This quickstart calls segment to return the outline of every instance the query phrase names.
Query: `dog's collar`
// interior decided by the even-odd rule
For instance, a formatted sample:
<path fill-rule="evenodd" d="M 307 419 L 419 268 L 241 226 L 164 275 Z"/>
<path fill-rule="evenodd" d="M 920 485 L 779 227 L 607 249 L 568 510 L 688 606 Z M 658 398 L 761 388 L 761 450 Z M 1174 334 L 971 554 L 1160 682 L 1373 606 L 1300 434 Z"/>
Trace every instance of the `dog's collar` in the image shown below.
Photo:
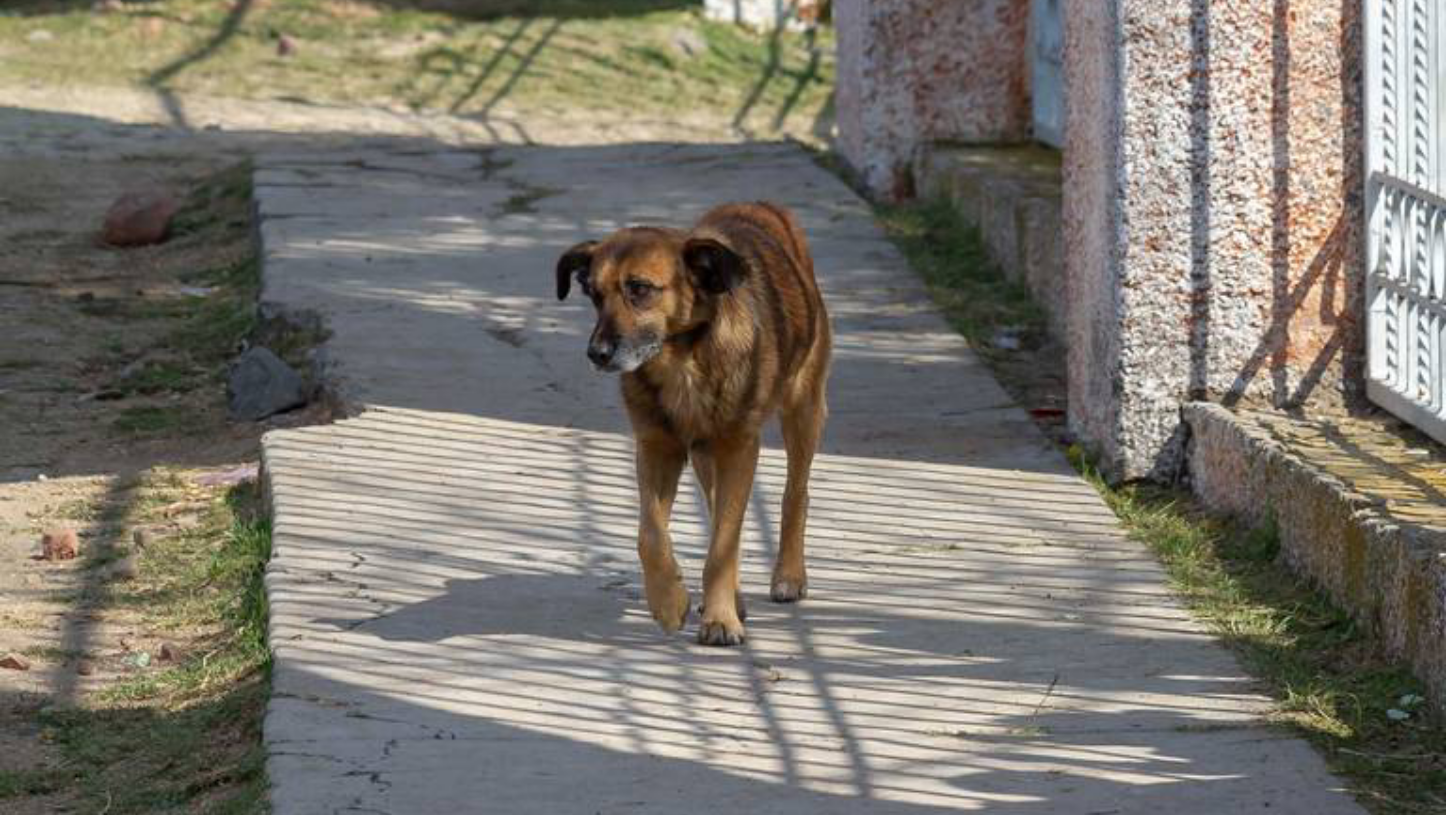
<path fill-rule="evenodd" d="M 705 322 L 691 328 L 685 331 L 667 336 L 667 342 L 677 344 L 685 348 L 690 348 L 698 342 L 706 334 L 710 324 Z"/>

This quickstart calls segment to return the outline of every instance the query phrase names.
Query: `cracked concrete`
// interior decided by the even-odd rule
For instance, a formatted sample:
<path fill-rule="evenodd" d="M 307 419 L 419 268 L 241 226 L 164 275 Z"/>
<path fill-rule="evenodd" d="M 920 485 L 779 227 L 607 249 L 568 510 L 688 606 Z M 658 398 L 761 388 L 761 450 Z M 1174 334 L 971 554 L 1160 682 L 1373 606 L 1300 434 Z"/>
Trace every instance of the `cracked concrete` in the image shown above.
<path fill-rule="evenodd" d="M 266 436 L 264 461 L 275 514 L 275 555 L 268 574 L 276 689 L 265 725 L 275 813 L 711 813 L 1211 813 L 1246 811 L 1331 815 L 1361 812 L 1307 745 L 1265 724 L 1269 706 L 1231 658 L 1179 607 L 1151 556 L 1123 536 L 1100 498 L 1067 467 L 937 313 L 857 197 L 795 147 L 652 146 L 421 151 L 414 144 L 390 150 L 261 156 L 256 165 L 268 303 L 324 315 L 334 384 L 352 419 Z M 775 448 L 764 453 L 744 540 L 749 642 L 740 649 L 707 649 L 657 630 L 641 601 L 635 557 L 631 447 L 613 379 L 590 373 L 582 349 L 591 324 L 585 303 L 553 301 L 553 263 L 563 247 L 632 222 L 686 223 L 717 201 L 768 196 L 795 208 L 810 238 L 837 332 L 830 422 L 812 486 L 809 601 L 792 607 L 767 602 L 768 556 L 777 534 L 784 461 Z M 686 480 L 673 523 L 684 568 L 696 588 L 705 542 L 697 497 Z M 501 206 L 521 188 L 559 190 L 520 209 Z"/>

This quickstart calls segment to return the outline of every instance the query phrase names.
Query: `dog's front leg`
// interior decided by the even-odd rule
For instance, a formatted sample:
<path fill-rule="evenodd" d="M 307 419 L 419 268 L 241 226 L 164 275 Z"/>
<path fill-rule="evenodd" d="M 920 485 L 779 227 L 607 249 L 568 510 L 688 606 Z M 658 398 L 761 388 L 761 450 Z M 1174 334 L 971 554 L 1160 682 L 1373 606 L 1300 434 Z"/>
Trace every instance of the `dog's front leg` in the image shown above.
<path fill-rule="evenodd" d="M 704 610 L 699 632 L 699 642 L 710 645 L 736 645 L 744 642 L 744 629 L 738 609 L 740 541 L 743 520 L 750 496 L 759 454 L 759 437 L 755 434 L 746 434 L 713 441 L 714 481 L 714 511 L 712 519 L 712 536 L 704 571 Z"/>
<path fill-rule="evenodd" d="M 686 448 L 666 433 L 652 430 L 637 437 L 636 462 L 640 512 L 638 542 L 638 550 L 643 572 L 647 602 L 653 617 L 668 632 L 681 629 L 686 619 L 690 602 L 681 571 L 674 556 L 669 531 L 669 522 L 681 472 L 686 460 Z"/>

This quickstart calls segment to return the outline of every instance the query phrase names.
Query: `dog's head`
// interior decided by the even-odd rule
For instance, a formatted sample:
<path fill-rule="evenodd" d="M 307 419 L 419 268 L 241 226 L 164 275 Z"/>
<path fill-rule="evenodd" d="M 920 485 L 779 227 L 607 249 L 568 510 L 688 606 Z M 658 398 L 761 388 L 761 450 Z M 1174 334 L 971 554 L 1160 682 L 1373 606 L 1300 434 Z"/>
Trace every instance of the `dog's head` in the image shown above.
<path fill-rule="evenodd" d="M 669 338 L 685 335 L 705 324 L 713 316 L 716 299 L 733 290 L 745 276 L 745 261 L 717 238 L 652 228 L 630 228 L 619 231 L 601 241 L 586 241 L 566 250 L 556 265 L 556 289 L 559 300 L 567 298 L 574 280 L 595 306 L 597 319 L 586 353 L 598 371 L 634 372 L 660 352 Z"/>

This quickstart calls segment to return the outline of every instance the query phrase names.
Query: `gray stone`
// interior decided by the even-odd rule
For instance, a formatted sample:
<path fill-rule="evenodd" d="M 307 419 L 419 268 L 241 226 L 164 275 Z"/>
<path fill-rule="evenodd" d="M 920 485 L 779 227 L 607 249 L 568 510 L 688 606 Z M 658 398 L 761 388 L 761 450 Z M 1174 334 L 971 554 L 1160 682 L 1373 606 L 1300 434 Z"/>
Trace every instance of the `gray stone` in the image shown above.
<path fill-rule="evenodd" d="M 305 380 L 288 365 L 267 348 L 256 346 L 247 350 L 232 363 L 228 385 L 228 406 L 230 414 L 235 420 L 256 421 L 280 412 L 304 405 L 308 399 Z"/>

